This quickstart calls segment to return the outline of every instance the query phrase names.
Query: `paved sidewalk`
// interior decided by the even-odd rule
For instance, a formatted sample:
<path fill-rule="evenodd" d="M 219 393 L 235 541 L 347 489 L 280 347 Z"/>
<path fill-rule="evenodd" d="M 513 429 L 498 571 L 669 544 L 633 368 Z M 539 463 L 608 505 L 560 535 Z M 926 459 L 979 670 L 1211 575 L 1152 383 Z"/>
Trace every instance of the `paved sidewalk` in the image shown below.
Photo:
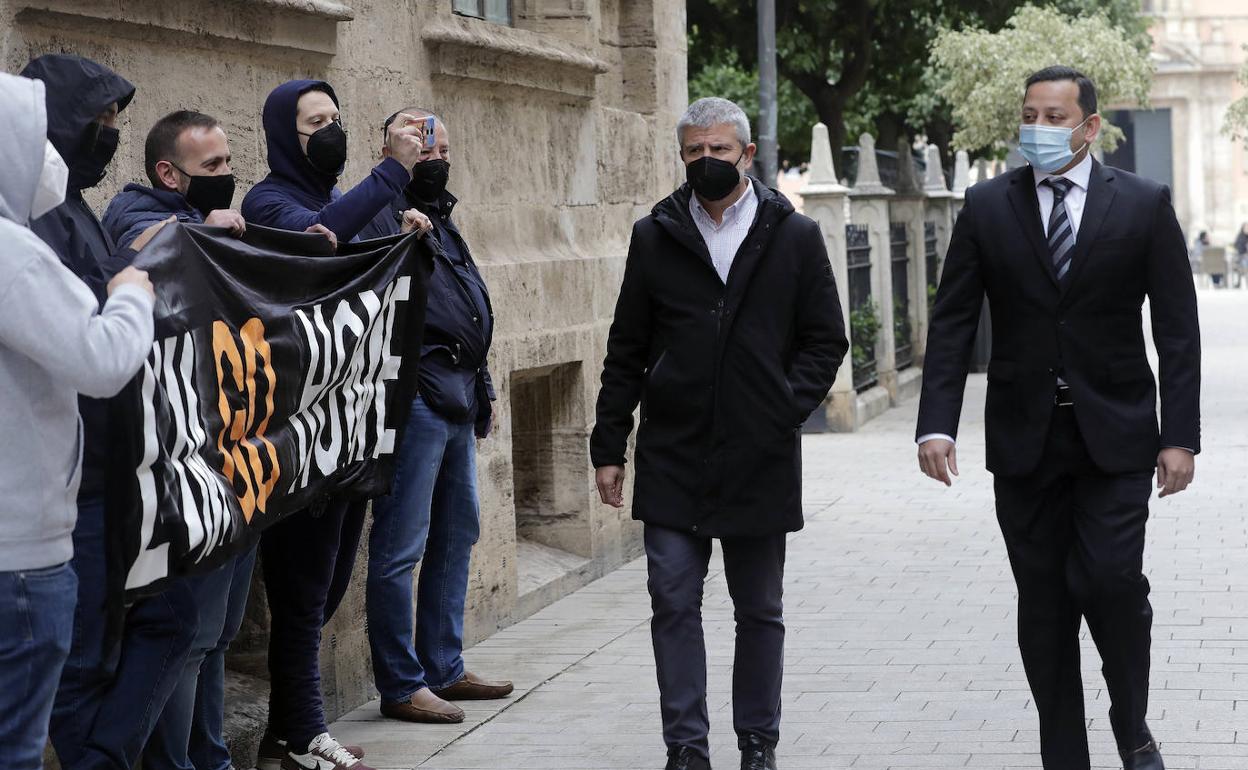
<path fill-rule="evenodd" d="M 788 631 L 784 731 L 778 754 L 781 768 L 1039 768 L 1035 717 L 1015 643 L 1014 590 L 992 508 L 990 476 L 983 469 L 982 406 L 983 376 L 971 378 L 960 447 L 962 478 L 949 490 L 919 476 L 911 441 L 916 404 L 894 409 L 857 434 L 806 437 L 808 526 L 790 540 L 786 604 Z M 650 645 L 643 562 L 635 562 L 471 649 L 466 657 L 476 671 L 515 678 L 519 690 L 508 702 L 470 707 L 465 725 L 435 728 L 381 720 L 374 702 L 333 725 L 336 738 L 368 747 L 368 762 L 378 768 L 598 770 L 658 770 L 664 763 Z M 1154 504 L 1148 557 L 1155 613 L 1151 723 L 1171 769 L 1248 770 L 1248 451 L 1248 291 L 1201 294 L 1205 338 L 1205 447 L 1192 491 Z M 738 760 L 731 728 L 731 608 L 722 574 L 713 566 L 706 599 L 715 767 L 736 769 Z M 1085 674 L 1095 767 L 1119 768 L 1106 720 L 1107 700 L 1094 647 L 1085 639 Z"/>

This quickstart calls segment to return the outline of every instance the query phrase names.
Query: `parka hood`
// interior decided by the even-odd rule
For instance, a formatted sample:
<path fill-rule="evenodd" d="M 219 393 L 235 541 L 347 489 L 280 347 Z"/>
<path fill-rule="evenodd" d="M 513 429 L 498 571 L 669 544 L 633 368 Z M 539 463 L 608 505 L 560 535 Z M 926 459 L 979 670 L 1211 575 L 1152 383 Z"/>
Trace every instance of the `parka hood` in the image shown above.
<path fill-rule="evenodd" d="M 126 108 L 135 94 L 135 86 L 106 66 L 79 56 L 63 54 L 47 54 L 32 60 L 21 72 L 22 76 L 42 81 L 46 87 L 47 137 L 60 154 L 72 172 L 80 168 L 86 152 L 92 149 L 83 142 L 88 127 L 105 108 L 116 101 L 119 112 Z"/>
<path fill-rule="evenodd" d="M 302 95 L 311 91 L 323 91 L 339 106 L 339 102 L 333 89 L 328 83 L 318 80 L 292 80 L 277 86 L 267 97 L 263 110 L 263 125 L 266 139 L 268 163 L 272 177 L 307 194 L 327 200 L 336 180 L 329 177 L 313 168 L 300 144 L 296 128 L 297 104 Z"/>
<path fill-rule="evenodd" d="M 25 227 L 28 223 L 35 192 L 43 167 L 46 144 L 46 116 L 44 83 L 0 72 L 0 170 L 0 216 Z"/>

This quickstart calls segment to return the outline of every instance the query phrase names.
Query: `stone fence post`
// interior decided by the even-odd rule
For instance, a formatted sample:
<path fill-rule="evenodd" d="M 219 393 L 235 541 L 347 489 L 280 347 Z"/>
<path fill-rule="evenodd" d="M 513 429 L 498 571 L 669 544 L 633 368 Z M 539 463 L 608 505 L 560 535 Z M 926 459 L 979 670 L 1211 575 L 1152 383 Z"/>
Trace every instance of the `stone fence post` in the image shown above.
<path fill-rule="evenodd" d="M 921 311 L 926 298 L 923 288 L 926 284 L 924 255 L 926 214 L 924 180 L 919 178 L 910 141 L 903 137 L 897 142 L 898 172 L 895 197 L 890 201 L 890 262 L 891 276 L 888 299 L 894 313 L 893 325 L 895 382 L 885 383 L 894 405 L 918 393 L 920 373 L 916 366 L 920 340 L 925 335 L 926 317 Z"/>
<path fill-rule="evenodd" d="M 889 208 L 894 191 L 881 183 L 873 137 L 864 133 L 859 139 L 857 176 L 855 186 L 849 191 L 851 223 L 865 228 L 870 249 L 870 296 L 879 328 L 874 341 L 875 380 L 884 389 L 882 406 L 876 404 L 882 398 L 880 393 L 863 393 L 859 416 L 860 423 L 878 414 L 890 405 L 897 386 L 895 358 Z M 866 307 L 860 307 L 858 312 L 866 312 Z M 859 343 L 865 347 L 866 341 L 859 339 Z M 859 388 L 865 390 L 865 384 Z"/>
<path fill-rule="evenodd" d="M 929 302 L 939 284 L 940 275 L 950 239 L 953 219 L 953 195 L 946 186 L 939 148 L 931 144 L 927 147 L 926 172 L 924 183 L 925 203 L 923 256 L 921 260 L 925 280 L 922 286 L 916 287 L 919 295 L 916 310 L 922 329 L 922 336 L 916 343 L 916 358 L 921 362 L 924 356 L 930 307 Z"/>
<path fill-rule="evenodd" d="M 964 150 L 960 150 L 956 153 L 955 162 L 955 168 L 951 192 L 952 194 L 951 217 L 954 221 L 964 205 L 965 192 L 970 185 L 969 179 L 970 173 L 969 154 Z"/>
<path fill-rule="evenodd" d="M 812 143 L 809 178 L 800 193 L 803 203 L 804 213 L 818 223 L 822 232 L 842 306 L 843 319 L 848 336 L 850 305 L 846 242 L 847 204 L 848 188 L 839 183 L 834 165 L 827 127 L 820 122 L 812 128 Z M 857 428 L 856 405 L 856 393 L 853 384 L 852 363 L 849 355 L 841 367 L 825 406 L 825 413 L 828 429 L 839 432 L 853 431 Z"/>

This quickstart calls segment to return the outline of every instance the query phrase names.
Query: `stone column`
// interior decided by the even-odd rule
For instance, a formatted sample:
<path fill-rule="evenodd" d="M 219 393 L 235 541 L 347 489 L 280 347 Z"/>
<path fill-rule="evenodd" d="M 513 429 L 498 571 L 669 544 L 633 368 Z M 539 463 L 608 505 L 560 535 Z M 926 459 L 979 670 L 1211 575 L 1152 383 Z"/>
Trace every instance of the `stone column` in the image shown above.
<path fill-rule="evenodd" d="M 847 335 L 849 334 L 849 304 L 847 259 L 845 229 L 848 217 L 847 204 L 848 189 L 838 182 L 826 125 L 818 123 L 812 128 L 812 145 L 809 176 L 806 184 L 800 192 L 803 202 L 804 213 L 818 223 L 823 235 L 842 306 L 842 313 Z M 831 392 L 825 404 L 825 417 L 829 429 L 838 432 L 854 431 L 857 427 L 856 408 L 856 395 L 852 382 L 852 363 L 849 354 L 839 370 Z"/>
<path fill-rule="evenodd" d="M 886 400 L 890 402 L 897 386 L 893 332 L 893 318 L 890 253 L 889 206 L 895 192 L 883 184 L 880 179 L 873 137 L 865 133 L 859 138 L 858 172 L 855 186 L 850 191 L 850 218 L 853 223 L 867 227 L 871 252 L 871 277 L 872 295 L 879 322 L 875 353 L 879 384 L 887 391 Z M 878 413 L 876 408 L 870 407 L 860 412 L 860 422 Z M 868 396 L 866 400 L 871 401 L 878 396 Z"/>
<path fill-rule="evenodd" d="M 925 197 L 924 240 L 920 262 L 924 279 L 923 285 L 916 287 L 917 299 L 915 312 L 920 321 L 922 333 L 916 343 L 916 360 L 921 363 L 924 357 L 930 308 L 929 303 L 928 283 L 938 285 L 940 272 L 949 243 L 953 219 L 953 195 L 946 186 L 939 149 L 930 145 L 927 149 L 927 161 L 924 188 Z M 927 232 L 929 224 L 934 232 L 936 257 L 935 274 L 929 274 L 927 254 Z"/>
<path fill-rule="evenodd" d="M 906 300 L 909 334 L 904 343 L 909 345 L 910 356 L 908 361 L 895 353 L 896 375 L 894 382 L 885 383 L 894 405 L 918 393 L 920 374 L 917 367 L 920 339 L 925 329 L 925 316 L 920 315 L 920 300 L 925 301 L 925 292 L 919 290 L 925 285 L 924 237 L 926 213 L 924 183 L 914 162 L 911 143 L 903 137 L 898 140 L 898 178 L 895 197 L 889 202 L 890 218 L 889 279 L 886 298 L 890 308 L 896 313 L 894 285 L 899 279 L 897 271 L 905 269 Z M 896 224 L 905 228 L 906 260 L 904 264 L 892 261 L 891 246 L 891 229 Z M 894 332 L 891 336 L 896 347 L 898 341 Z M 902 320 L 894 317 L 895 324 Z"/>
<path fill-rule="evenodd" d="M 955 220 L 963 205 L 965 193 L 970 184 L 969 180 L 970 172 L 969 156 L 966 150 L 958 150 L 955 157 L 955 167 L 952 190 L 951 218 Z"/>

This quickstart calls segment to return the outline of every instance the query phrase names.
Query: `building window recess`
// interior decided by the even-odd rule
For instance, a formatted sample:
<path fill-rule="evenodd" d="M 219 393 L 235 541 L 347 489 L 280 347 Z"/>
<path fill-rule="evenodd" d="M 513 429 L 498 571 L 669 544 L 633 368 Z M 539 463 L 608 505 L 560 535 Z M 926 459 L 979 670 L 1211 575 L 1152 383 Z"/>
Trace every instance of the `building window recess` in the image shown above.
<path fill-rule="evenodd" d="M 457 14 L 509 26 L 513 24 L 513 13 L 511 0 L 453 0 L 453 11 Z"/>

